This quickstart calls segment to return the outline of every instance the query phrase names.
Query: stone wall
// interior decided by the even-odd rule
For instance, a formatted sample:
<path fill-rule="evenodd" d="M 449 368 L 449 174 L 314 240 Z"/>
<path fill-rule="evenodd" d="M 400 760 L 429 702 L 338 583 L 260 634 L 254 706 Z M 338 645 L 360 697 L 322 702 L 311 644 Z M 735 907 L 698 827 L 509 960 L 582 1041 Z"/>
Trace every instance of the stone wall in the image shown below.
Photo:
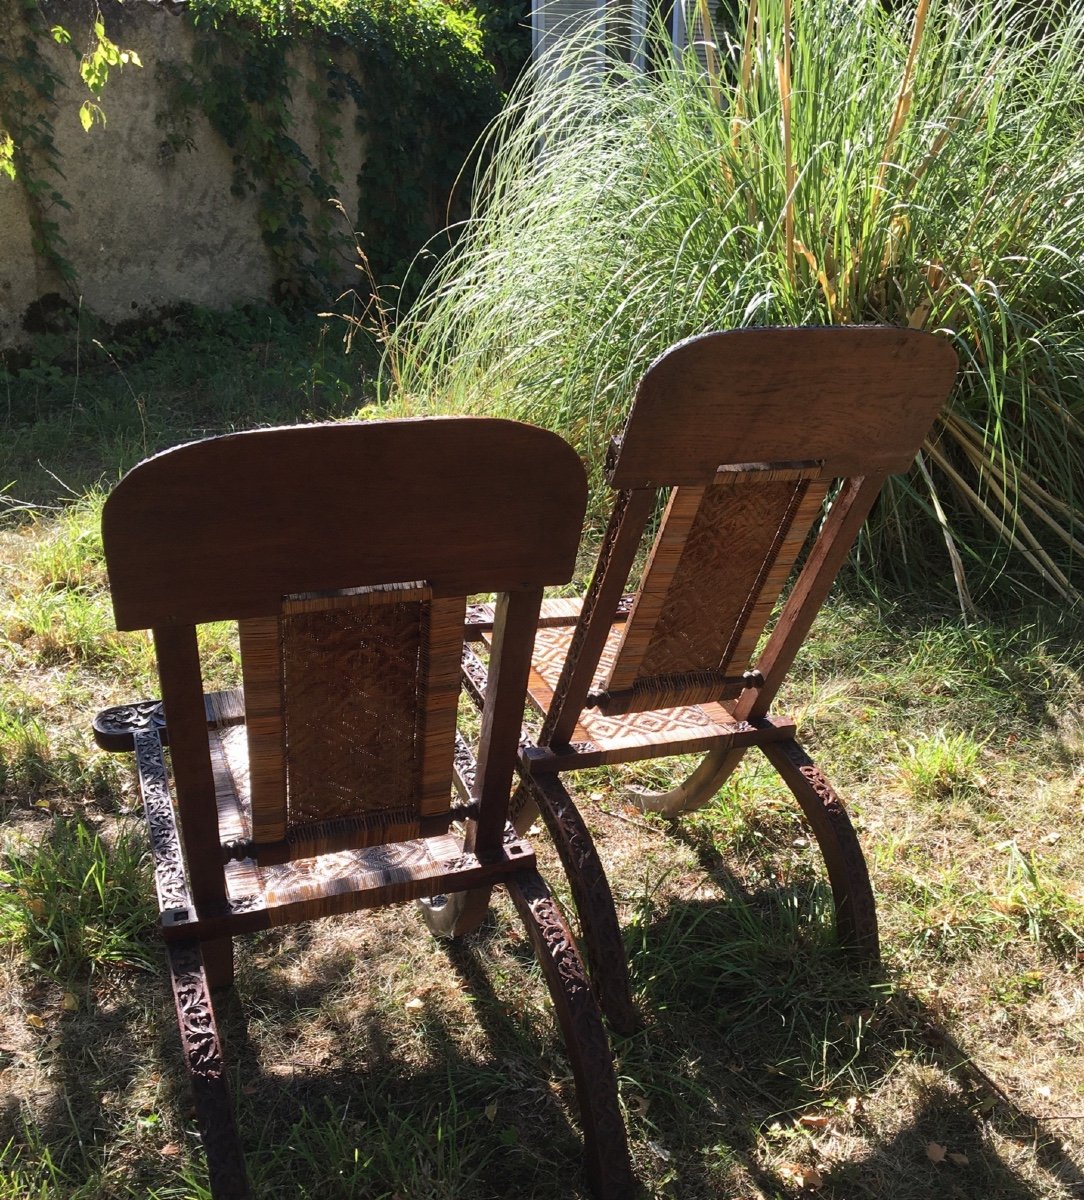
<path fill-rule="evenodd" d="M 59 297 L 111 323 L 151 315 L 156 309 L 183 301 L 220 309 L 241 301 L 273 299 L 278 282 L 275 261 L 262 240 L 258 220 L 259 188 L 236 191 L 234 152 L 199 112 L 190 114 L 186 147 L 169 138 L 169 85 L 164 65 L 191 61 L 198 39 L 215 33 L 193 27 L 181 5 L 130 0 L 105 7 L 107 35 L 118 45 L 138 50 L 143 66 L 113 70 L 101 101 L 107 123 L 83 132 L 78 107 L 88 91 L 78 76 L 78 58 L 46 37 L 36 41 L 41 56 L 70 86 L 60 89 L 48 112 L 64 176 L 54 182 L 70 207 L 50 206 L 47 216 L 57 224 L 60 251 L 75 273 L 67 281 L 34 246 L 25 180 L 0 177 L 0 348 L 26 342 L 28 315 Z M 335 185 L 346 212 L 328 280 L 329 296 L 358 282 L 350 225 L 359 208 L 357 176 L 365 153 L 364 136 L 358 132 L 354 100 L 344 98 L 338 127 L 342 135 L 335 148 L 336 171 L 319 170 L 342 181 Z M 317 169 L 326 168 L 327 147 L 322 145 L 316 106 L 327 89 L 318 85 L 313 49 L 302 44 L 291 52 L 291 135 Z M 46 18 L 69 24 L 76 46 L 90 34 L 83 4 L 45 4 Z M 310 195 L 304 201 L 313 213 L 330 203 L 328 195 Z M 321 70 L 326 72 L 328 55 L 325 45 Z"/>

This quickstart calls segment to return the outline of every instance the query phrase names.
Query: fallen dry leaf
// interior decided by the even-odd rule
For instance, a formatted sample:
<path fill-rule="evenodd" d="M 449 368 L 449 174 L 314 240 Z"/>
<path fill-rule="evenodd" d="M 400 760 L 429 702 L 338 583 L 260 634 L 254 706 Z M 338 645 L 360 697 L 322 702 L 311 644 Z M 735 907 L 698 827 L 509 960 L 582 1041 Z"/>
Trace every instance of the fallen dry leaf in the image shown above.
<path fill-rule="evenodd" d="M 424 1001 L 419 997 L 415 996 L 406 1002 L 405 1007 L 407 1011 L 417 1011 L 424 1008 Z"/>
<path fill-rule="evenodd" d="M 969 1159 L 966 1154 L 959 1152 L 951 1152 L 947 1155 L 949 1160 L 956 1165 L 961 1166 L 969 1166 Z"/>
<path fill-rule="evenodd" d="M 778 1170 L 785 1181 L 805 1189 L 815 1190 L 823 1186 L 823 1178 L 817 1168 L 794 1163 L 783 1163 Z"/>
<path fill-rule="evenodd" d="M 485 1107 L 484 1112 L 485 1117 L 491 1122 L 494 1122 L 498 1110 L 498 1106 L 496 1102 L 492 1102 Z"/>
<path fill-rule="evenodd" d="M 160 1149 L 160 1154 L 164 1157 L 173 1157 L 179 1155 L 181 1152 L 181 1148 L 178 1144 L 172 1143 L 168 1143 Z"/>
<path fill-rule="evenodd" d="M 26 1023 L 32 1028 L 38 1030 L 42 1030 L 46 1027 L 46 1023 L 42 1017 L 37 1014 L 31 1013 L 26 1016 Z"/>
<path fill-rule="evenodd" d="M 945 1160 L 947 1153 L 947 1148 L 936 1142 L 932 1141 L 927 1144 L 926 1151 L 927 1156 L 932 1162 L 939 1163 Z"/>

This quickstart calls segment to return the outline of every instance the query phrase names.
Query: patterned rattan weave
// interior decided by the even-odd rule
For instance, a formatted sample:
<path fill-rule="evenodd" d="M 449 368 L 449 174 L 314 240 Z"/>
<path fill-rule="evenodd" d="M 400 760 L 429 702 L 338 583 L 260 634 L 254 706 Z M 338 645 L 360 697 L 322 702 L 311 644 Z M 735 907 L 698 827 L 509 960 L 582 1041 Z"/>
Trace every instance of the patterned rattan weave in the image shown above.
<path fill-rule="evenodd" d="M 415 744 L 419 723 L 418 662 L 421 639 L 422 604 L 414 603 L 300 614 L 282 619 L 283 675 L 287 761 L 287 799 L 288 825 L 334 819 L 384 809 L 397 810 L 417 803 L 419 758 Z"/>

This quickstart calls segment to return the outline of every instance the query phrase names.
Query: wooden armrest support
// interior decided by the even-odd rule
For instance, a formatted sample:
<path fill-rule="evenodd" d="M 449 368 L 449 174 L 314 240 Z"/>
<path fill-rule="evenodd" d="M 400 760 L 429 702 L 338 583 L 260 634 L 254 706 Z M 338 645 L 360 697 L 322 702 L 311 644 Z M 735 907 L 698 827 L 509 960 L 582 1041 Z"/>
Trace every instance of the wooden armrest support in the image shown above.
<path fill-rule="evenodd" d="M 552 598 L 543 600 L 537 624 L 538 628 L 570 626 L 577 624 L 582 606 L 582 598 Z M 484 634 L 492 631 L 494 618 L 494 606 L 490 604 L 468 605 L 465 628 L 466 641 L 481 641 Z M 613 617 L 614 623 L 622 623 L 627 620 L 635 598 L 631 593 L 621 597 Z"/>

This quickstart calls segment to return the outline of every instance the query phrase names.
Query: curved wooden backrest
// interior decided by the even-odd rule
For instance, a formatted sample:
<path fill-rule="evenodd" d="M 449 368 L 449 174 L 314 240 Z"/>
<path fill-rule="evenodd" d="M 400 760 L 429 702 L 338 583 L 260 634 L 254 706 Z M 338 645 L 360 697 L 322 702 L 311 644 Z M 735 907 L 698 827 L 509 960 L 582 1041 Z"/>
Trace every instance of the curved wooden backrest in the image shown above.
<path fill-rule="evenodd" d="M 255 431 L 205 440 L 169 450 L 140 464 L 121 480 L 104 507 L 103 535 L 116 621 L 120 630 L 275 614 L 284 595 L 426 579 L 436 594 L 464 594 L 562 582 L 572 575 L 586 497 L 585 473 L 576 454 L 557 435 L 514 421 L 467 417 L 316 425 Z"/>
<path fill-rule="evenodd" d="M 621 443 L 607 474 L 617 489 L 710 484 L 719 465 L 818 459 L 829 477 L 906 471 L 948 393 L 957 367 L 956 354 L 945 339 L 922 331 L 860 325 L 856 327 L 747 329 L 704 334 L 675 345 L 652 364 L 639 385 Z"/>
<path fill-rule="evenodd" d="M 948 341 L 925 332 L 884 327 L 756 328 L 708 333 L 675 345 L 653 362 L 637 390 L 624 433 L 608 455 L 607 476 L 618 495 L 581 619 L 540 735 L 543 744 L 569 743 L 585 704 L 610 717 L 733 699 L 742 716 L 763 716 L 887 475 L 908 468 L 952 387 L 958 360 Z M 640 587 L 616 645 L 610 642 L 611 624 L 660 488 L 672 490 Z M 764 651 L 756 648 L 810 532 L 820 529 Z M 644 747 L 658 743 L 661 717 L 650 713 L 642 723 Z M 843 484 L 822 522 L 822 502 L 839 479 Z"/>

